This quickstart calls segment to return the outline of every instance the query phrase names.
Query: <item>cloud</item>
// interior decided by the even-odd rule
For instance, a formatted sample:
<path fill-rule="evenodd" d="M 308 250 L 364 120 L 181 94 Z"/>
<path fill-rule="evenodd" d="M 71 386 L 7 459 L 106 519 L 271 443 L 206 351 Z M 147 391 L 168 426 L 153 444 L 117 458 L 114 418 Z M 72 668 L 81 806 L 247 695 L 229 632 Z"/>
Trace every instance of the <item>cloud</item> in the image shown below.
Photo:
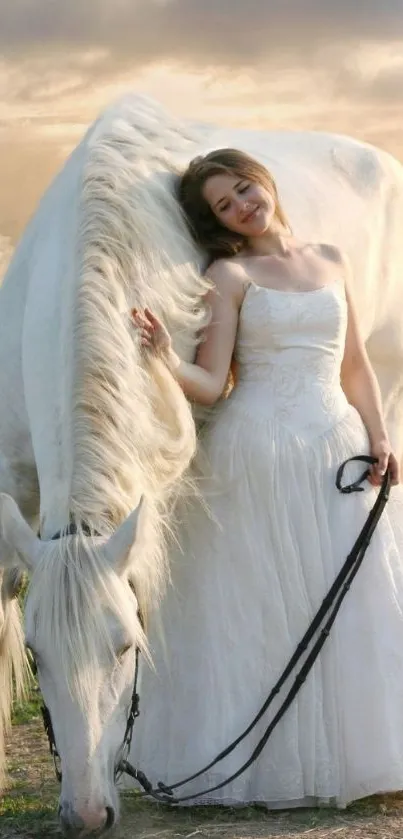
<path fill-rule="evenodd" d="M 55 102 L 59 116 L 70 111 L 74 120 L 74 102 L 84 101 L 89 92 L 95 101 L 99 89 L 123 79 L 127 88 L 135 86 L 142 73 L 162 64 L 179 73 L 204 74 L 206 89 L 218 79 L 225 83 L 230 96 L 235 74 L 247 73 L 257 91 L 270 79 L 277 81 L 281 99 L 286 75 L 293 76 L 288 100 L 293 100 L 296 87 L 308 98 L 320 94 L 339 102 L 346 98 L 357 103 L 378 102 L 398 103 L 403 101 L 403 65 L 359 64 L 362 54 L 383 46 L 388 50 L 401 50 L 403 42 L 403 0 L 366 0 L 365 4 L 347 0 L 187 0 L 34 0 L 0 0 L 0 52 L 3 56 L 3 87 L 0 98 L 6 106 L 6 119 L 14 119 L 14 104 L 51 108 Z M 273 84 L 271 102 L 278 98 Z M 402 41 L 395 41 L 401 32 Z"/>
<path fill-rule="evenodd" d="M 377 104 L 383 107 L 403 104 L 403 60 L 397 65 L 378 69 L 376 73 L 362 73 L 356 68 L 352 68 L 346 65 L 334 76 L 333 92 L 335 96 L 348 96 L 350 102 L 356 101 L 363 105 L 368 104 L 372 106 Z"/>
<path fill-rule="evenodd" d="M 169 110 L 189 118 L 253 128 L 319 129 L 347 133 L 380 144 L 402 158 L 401 109 L 403 102 L 403 0 L 249 0 L 0 0 L 0 182 L 2 186 L 0 205 L 0 232 L 15 242 L 43 190 L 88 125 L 107 103 L 129 89 L 141 90 L 160 100 Z M 0 241 L 0 272 L 2 252 L 8 253 L 8 241 Z"/>
<path fill-rule="evenodd" d="M 174 58 L 194 67 L 211 63 L 215 66 L 252 66 L 288 52 L 307 57 L 324 43 L 351 43 L 355 41 L 385 40 L 395 39 L 397 31 L 403 32 L 403 5 L 401 0 L 368 0 L 364 3 L 353 3 L 349 0 L 233 0 L 84 0 L 70 0 L 66 3 L 49 0 L 15 0 L 11 3 L 1 0 L 0 11 L 0 51 L 9 56 L 33 53 L 40 48 L 51 52 L 62 46 L 77 52 L 100 48 L 107 51 L 111 65 L 131 64 L 136 65 Z"/>

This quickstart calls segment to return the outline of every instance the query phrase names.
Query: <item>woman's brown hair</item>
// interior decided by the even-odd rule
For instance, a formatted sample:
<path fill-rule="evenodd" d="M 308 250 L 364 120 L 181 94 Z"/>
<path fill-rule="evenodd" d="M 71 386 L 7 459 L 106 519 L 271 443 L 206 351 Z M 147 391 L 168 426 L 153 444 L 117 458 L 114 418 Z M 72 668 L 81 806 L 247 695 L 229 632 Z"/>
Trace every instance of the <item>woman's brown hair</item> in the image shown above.
<path fill-rule="evenodd" d="M 262 185 L 273 196 L 275 203 L 274 219 L 286 230 L 290 229 L 279 200 L 276 184 L 270 172 L 260 163 L 242 151 L 230 148 L 216 149 L 204 156 L 200 156 L 191 161 L 180 182 L 178 197 L 187 219 L 192 234 L 195 240 L 208 254 L 211 261 L 218 258 L 234 256 L 245 246 L 245 239 L 243 235 L 227 229 L 217 218 L 203 195 L 203 187 L 207 179 L 215 175 L 230 174 Z"/>

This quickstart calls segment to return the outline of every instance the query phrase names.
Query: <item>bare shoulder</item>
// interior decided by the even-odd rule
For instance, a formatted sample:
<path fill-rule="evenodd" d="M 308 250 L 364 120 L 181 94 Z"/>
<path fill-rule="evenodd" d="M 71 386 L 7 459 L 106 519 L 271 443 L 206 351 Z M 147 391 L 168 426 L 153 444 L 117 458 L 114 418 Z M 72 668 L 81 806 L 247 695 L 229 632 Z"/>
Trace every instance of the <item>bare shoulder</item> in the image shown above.
<path fill-rule="evenodd" d="M 229 258 L 227 259 L 218 259 L 213 262 L 206 271 L 206 275 L 213 283 L 215 292 L 226 299 L 231 298 L 239 305 L 242 301 L 245 289 L 247 279 L 244 267 L 234 259 Z"/>
<path fill-rule="evenodd" d="M 245 276 L 245 270 L 241 263 L 232 258 L 222 258 L 214 261 L 209 267 L 206 272 L 206 275 L 210 277 L 215 283 L 227 280 L 239 280 Z"/>

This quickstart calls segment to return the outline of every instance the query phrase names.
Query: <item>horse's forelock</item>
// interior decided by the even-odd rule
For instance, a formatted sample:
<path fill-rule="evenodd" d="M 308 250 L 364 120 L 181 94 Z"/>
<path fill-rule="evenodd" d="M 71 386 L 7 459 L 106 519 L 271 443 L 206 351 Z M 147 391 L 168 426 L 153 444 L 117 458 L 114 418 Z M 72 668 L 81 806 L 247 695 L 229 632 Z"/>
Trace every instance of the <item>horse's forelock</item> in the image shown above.
<path fill-rule="evenodd" d="M 27 622 L 34 627 L 35 647 L 46 661 L 46 650 L 58 661 L 60 677 L 65 678 L 72 696 L 88 711 L 94 694 L 94 686 L 99 682 L 100 668 L 105 662 L 105 654 L 113 663 L 116 653 L 112 617 L 118 622 L 125 637 L 130 638 L 148 656 L 145 638 L 128 583 L 117 575 L 103 551 L 88 537 L 79 532 L 76 536 L 63 538 L 48 545 L 31 578 L 27 600 Z"/>

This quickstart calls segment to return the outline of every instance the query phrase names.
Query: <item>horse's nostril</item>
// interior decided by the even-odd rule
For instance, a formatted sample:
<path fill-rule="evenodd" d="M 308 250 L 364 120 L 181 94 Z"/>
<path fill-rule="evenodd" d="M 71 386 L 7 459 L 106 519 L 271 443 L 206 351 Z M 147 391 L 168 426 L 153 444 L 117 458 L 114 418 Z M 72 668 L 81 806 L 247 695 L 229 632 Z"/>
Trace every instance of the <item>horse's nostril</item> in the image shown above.
<path fill-rule="evenodd" d="M 111 829 L 113 826 L 115 822 L 115 813 L 114 808 L 110 807 L 106 807 L 107 816 L 106 825 L 106 829 Z"/>

